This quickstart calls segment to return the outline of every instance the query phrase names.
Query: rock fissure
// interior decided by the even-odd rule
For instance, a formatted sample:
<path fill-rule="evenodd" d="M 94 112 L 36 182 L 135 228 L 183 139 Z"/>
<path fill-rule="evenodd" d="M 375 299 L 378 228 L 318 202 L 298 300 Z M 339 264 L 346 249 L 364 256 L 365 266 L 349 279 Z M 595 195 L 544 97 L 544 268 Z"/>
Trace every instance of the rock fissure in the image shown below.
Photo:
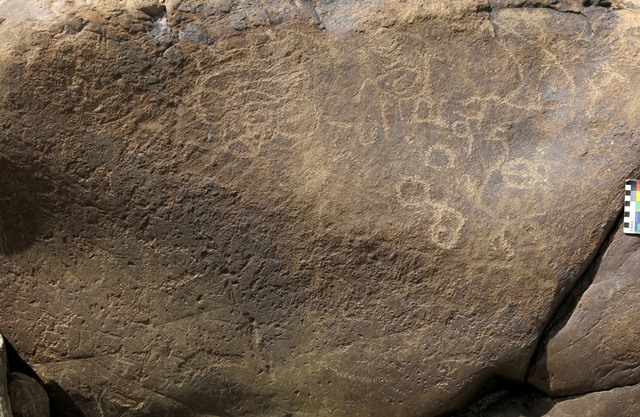
<path fill-rule="evenodd" d="M 640 383 L 631 383 L 628 384 L 613 385 L 607 388 L 591 390 L 586 391 L 579 394 L 569 395 L 564 396 L 560 395 L 555 396 L 553 395 L 550 396 L 532 388 L 533 392 L 537 393 L 539 395 L 546 396 L 552 399 L 557 400 L 568 400 L 575 399 L 583 397 L 594 394 L 607 393 L 617 389 L 626 388 L 631 388 L 640 387 Z"/>
<path fill-rule="evenodd" d="M 640 391 L 640 384 L 632 384 L 613 387 L 605 390 L 595 390 L 578 395 L 566 396 L 548 396 L 532 387 L 525 385 L 519 385 L 515 387 L 502 387 L 482 397 L 463 411 L 449 415 L 448 417 L 502 417 L 517 412 L 519 417 L 556 417 L 592 415 L 594 414 L 569 414 L 562 410 L 565 404 L 588 402 L 595 398 L 596 402 L 609 403 L 608 397 L 616 398 L 618 393 L 628 391 Z M 610 414 L 595 414 L 604 417 L 617 416 L 623 414 L 616 414 L 609 409 Z"/>
<path fill-rule="evenodd" d="M 563 12 L 575 13 L 575 11 L 567 8 L 571 7 L 592 8 L 596 7 L 608 9 L 609 8 L 614 8 L 612 2 L 606 1 L 595 1 L 585 0 L 581 5 L 575 1 L 566 0 L 562 1 L 552 0 L 533 1 L 529 0 L 489 0 L 487 4 L 480 7 L 484 8 L 488 7 L 490 10 L 519 9 L 550 9 Z"/>
<path fill-rule="evenodd" d="M 541 9 L 559 13 L 575 14 L 590 19 L 593 12 L 598 9 L 614 9 L 611 2 L 587 1 L 580 5 L 570 1 L 521 1 L 499 0 L 489 0 L 488 3 L 478 7 L 477 12 L 487 12 L 490 14 L 503 10 L 512 10 L 517 9 L 528 10 Z"/>
<path fill-rule="evenodd" d="M 623 218 L 624 208 L 621 208 L 615 219 L 610 222 L 608 230 L 601 243 L 594 252 L 595 254 L 580 277 L 576 279 L 573 287 L 568 290 L 564 299 L 558 305 L 550 316 L 549 322 L 545 325 L 537 343 L 536 349 L 532 356 L 526 373 L 525 382 L 527 381 L 533 372 L 534 366 L 544 351 L 545 340 L 558 324 L 569 319 L 577 304 L 581 296 L 589 287 L 593 281 L 598 268 L 606 251 L 609 247 L 616 233 L 619 233 Z"/>

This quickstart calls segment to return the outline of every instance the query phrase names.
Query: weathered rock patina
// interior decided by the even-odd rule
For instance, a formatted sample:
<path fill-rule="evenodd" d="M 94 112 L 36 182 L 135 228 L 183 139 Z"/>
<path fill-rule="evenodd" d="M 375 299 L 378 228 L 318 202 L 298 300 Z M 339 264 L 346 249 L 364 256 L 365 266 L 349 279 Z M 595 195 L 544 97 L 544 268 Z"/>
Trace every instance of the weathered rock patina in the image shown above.
<path fill-rule="evenodd" d="M 0 241 L 1 329 L 40 375 L 65 390 L 88 416 L 204 415 L 325 417 L 433 416 L 459 409 L 497 379 L 524 380 L 539 338 L 559 304 L 592 261 L 620 210 L 622 181 L 639 167 L 638 13 L 633 2 L 521 1 L 265 1 L 86 2 L 0 1 L 0 201 Z"/>

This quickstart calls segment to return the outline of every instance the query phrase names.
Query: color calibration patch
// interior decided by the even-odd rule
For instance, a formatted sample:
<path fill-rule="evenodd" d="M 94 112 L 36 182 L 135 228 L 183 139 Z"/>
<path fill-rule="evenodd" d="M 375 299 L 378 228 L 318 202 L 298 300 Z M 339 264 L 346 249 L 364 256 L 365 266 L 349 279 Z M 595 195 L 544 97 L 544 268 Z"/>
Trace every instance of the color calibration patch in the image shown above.
<path fill-rule="evenodd" d="M 629 234 L 640 234 L 640 199 L 639 180 L 626 180 L 625 185 L 624 219 L 624 233 Z"/>

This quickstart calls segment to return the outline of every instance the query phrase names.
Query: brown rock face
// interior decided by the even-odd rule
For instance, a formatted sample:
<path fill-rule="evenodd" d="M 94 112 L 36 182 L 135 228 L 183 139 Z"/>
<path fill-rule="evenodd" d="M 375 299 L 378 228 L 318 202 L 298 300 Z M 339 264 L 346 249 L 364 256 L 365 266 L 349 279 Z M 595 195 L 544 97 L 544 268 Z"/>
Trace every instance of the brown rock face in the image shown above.
<path fill-rule="evenodd" d="M 539 337 L 557 306 L 594 258 L 620 207 L 623 179 L 632 175 L 640 155 L 638 136 L 638 13 L 631 3 L 562 2 L 410 1 L 371 2 L 245 1 L 93 2 L 2 1 L 0 9 L 0 199 L 0 270 L 2 331 L 43 378 L 65 390 L 87 416 L 278 416 L 315 417 L 432 416 L 458 409 L 495 379 L 524 380 Z"/>
<path fill-rule="evenodd" d="M 570 316 L 552 329 L 541 356 L 536 362 L 530 382 L 539 389 L 552 395 L 574 395 L 595 390 L 605 390 L 615 387 L 640 383 L 640 329 L 637 318 L 640 314 L 640 277 L 638 273 L 640 265 L 640 239 L 636 236 L 625 236 L 620 227 L 597 268 L 592 283 L 584 293 Z"/>

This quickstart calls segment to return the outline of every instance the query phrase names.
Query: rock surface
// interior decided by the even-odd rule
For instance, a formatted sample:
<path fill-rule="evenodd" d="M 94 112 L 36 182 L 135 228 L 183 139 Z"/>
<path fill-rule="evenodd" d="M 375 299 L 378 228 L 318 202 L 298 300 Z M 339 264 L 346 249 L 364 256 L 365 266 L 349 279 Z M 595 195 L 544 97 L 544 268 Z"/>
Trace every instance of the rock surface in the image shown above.
<path fill-rule="evenodd" d="M 11 372 L 8 377 L 8 386 L 9 396 L 14 417 L 50 417 L 49 400 L 46 390 L 36 380 L 24 374 L 17 372 Z"/>
<path fill-rule="evenodd" d="M 433 416 L 459 409 L 496 379 L 523 381 L 541 333 L 563 299 L 590 264 L 620 210 L 622 182 L 638 168 L 640 92 L 637 88 L 640 19 L 634 2 L 518 1 L 250 1 L 84 2 L 3 0 L 0 6 L 0 202 L 0 293 L 2 330 L 43 378 L 62 387 L 87 416 L 380 416 Z"/>
<path fill-rule="evenodd" d="M 620 226 L 594 274 L 593 281 L 582 296 L 568 319 L 560 322 L 551 331 L 551 335 L 545 343 L 543 353 L 536 362 L 530 382 L 539 389 L 551 395 L 558 396 L 573 395 L 627 385 L 640 384 L 640 314 L 640 247 L 640 237 L 623 235 Z"/>

